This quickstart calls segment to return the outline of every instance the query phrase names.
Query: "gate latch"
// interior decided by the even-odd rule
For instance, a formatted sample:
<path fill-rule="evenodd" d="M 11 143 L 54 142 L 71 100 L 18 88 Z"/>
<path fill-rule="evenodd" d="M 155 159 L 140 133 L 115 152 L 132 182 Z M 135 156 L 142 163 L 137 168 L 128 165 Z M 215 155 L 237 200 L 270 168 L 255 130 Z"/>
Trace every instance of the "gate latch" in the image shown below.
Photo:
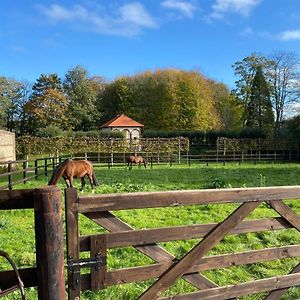
<path fill-rule="evenodd" d="M 90 268 L 94 267 L 98 272 L 100 270 L 102 266 L 107 264 L 107 257 L 100 254 L 96 254 L 95 258 L 90 258 L 74 259 L 73 257 L 69 257 L 67 267 L 68 267 L 69 281 L 69 287 L 74 290 L 76 290 L 79 284 L 80 280 L 80 269 L 83 268 Z"/>

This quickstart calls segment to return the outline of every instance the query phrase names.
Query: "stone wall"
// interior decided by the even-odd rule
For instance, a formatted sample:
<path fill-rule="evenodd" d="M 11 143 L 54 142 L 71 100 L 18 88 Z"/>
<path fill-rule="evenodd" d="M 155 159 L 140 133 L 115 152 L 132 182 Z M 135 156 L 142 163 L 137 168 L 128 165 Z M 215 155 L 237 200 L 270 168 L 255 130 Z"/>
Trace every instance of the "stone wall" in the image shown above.
<path fill-rule="evenodd" d="M 11 160 L 16 160 L 16 156 L 15 137 L 15 133 L 2 130 L 0 130 L 0 162 L 5 162 Z"/>

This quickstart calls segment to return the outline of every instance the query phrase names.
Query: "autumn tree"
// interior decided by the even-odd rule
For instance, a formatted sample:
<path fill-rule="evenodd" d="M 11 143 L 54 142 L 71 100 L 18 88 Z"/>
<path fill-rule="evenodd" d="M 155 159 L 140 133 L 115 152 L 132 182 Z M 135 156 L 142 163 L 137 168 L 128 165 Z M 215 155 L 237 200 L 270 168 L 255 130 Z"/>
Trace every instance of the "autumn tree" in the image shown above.
<path fill-rule="evenodd" d="M 30 133 L 35 133 L 39 128 L 43 128 L 49 126 L 55 126 L 62 129 L 66 129 L 69 128 L 69 123 L 68 118 L 66 113 L 68 106 L 67 99 L 63 92 L 61 81 L 57 75 L 58 74 L 54 74 L 46 75 L 42 74 L 37 80 L 32 89 L 32 95 L 30 99 L 25 106 L 25 110 L 28 115 L 28 125 Z"/>
<path fill-rule="evenodd" d="M 234 93 L 229 91 L 229 90 L 225 84 L 213 80 L 209 80 L 210 85 L 211 87 L 213 100 L 214 104 L 214 108 L 219 117 L 220 121 L 220 129 L 227 131 L 239 131 L 243 126 L 242 122 L 243 116 L 243 107 L 242 103 L 239 99 Z"/>
<path fill-rule="evenodd" d="M 69 70 L 65 76 L 65 79 L 63 84 L 64 88 L 68 101 L 68 112 L 69 120 L 72 126 L 76 130 L 87 130 L 96 129 L 99 124 L 99 119 L 101 115 L 97 108 L 96 104 L 99 92 L 103 89 L 102 83 L 99 77 L 94 77 L 93 80 L 88 78 L 88 73 L 86 69 L 80 66 L 76 66 L 75 68 Z"/>
<path fill-rule="evenodd" d="M 124 113 L 142 123 L 149 129 L 172 130 L 180 129 L 187 130 L 206 130 L 216 127 L 219 121 L 218 117 L 213 108 L 212 93 L 207 80 L 199 72 L 189 72 L 171 69 L 169 70 L 157 70 L 154 72 L 147 71 L 131 77 L 125 77 L 119 78 L 107 86 L 103 95 L 101 107 L 104 113 L 103 122 L 118 113 Z"/>

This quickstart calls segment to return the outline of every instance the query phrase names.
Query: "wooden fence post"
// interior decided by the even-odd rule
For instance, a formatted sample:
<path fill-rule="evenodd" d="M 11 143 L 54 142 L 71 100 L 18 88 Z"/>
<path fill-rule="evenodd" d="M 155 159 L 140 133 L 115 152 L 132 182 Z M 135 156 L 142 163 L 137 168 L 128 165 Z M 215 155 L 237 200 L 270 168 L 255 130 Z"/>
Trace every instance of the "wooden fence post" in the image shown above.
<path fill-rule="evenodd" d="M 11 162 L 8 162 L 8 168 L 7 166 L 8 176 L 8 186 L 9 190 L 12 190 L 12 176 L 11 174 L 12 170 L 12 166 Z"/>
<path fill-rule="evenodd" d="M 36 158 L 34 165 L 35 163 L 35 177 L 37 180 L 38 176 L 38 161 Z"/>
<path fill-rule="evenodd" d="M 37 274 L 38 284 L 38 300 L 65 300 L 64 258 L 63 226 L 62 221 L 61 192 L 59 188 L 55 186 L 50 186 L 36 190 L 34 194 L 35 225 L 36 247 Z"/>
<path fill-rule="evenodd" d="M 23 183 L 25 184 L 26 183 L 26 179 L 27 167 L 27 161 L 23 161 L 22 166 L 23 164 L 23 179 L 24 179 Z"/>
<path fill-rule="evenodd" d="M 47 166 L 48 162 L 48 160 L 46 157 L 44 160 L 44 165 L 45 163 L 44 168 L 44 172 L 45 174 L 43 175 L 47 176 L 48 170 L 48 164 Z"/>

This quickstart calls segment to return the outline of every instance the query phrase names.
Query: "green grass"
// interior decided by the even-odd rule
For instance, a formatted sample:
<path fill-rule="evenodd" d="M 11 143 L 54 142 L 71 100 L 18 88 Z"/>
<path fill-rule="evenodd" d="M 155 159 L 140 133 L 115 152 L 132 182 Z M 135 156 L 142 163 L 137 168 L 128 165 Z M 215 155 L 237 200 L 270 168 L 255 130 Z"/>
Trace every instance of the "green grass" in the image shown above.
<path fill-rule="evenodd" d="M 114 167 L 110 170 L 104 167 L 96 169 L 96 176 L 101 185 L 96 188 L 96 193 L 110 193 L 144 191 L 214 188 L 276 186 L 285 185 L 298 185 L 300 181 L 300 164 L 228 164 L 224 166 L 220 164 L 213 164 L 208 166 L 198 165 L 155 166 L 147 169 L 135 167 L 130 171 L 123 167 Z M 210 205 L 122 211 L 114 213 L 120 218 L 135 228 L 147 228 L 217 222 L 227 217 L 237 206 L 232 204 L 217 205 Z M 33 266 L 35 259 L 33 217 L 33 212 L 29 210 L 5 211 L 0 213 L 0 249 L 7 251 L 19 266 Z M 299 243 L 300 237 L 294 228 L 280 231 L 234 235 L 228 236 L 214 248 L 210 251 L 209 255 L 238 252 Z M 286 259 L 269 262 L 203 272 L 207 277 L 220 285 L 224 285 L 264 278 L 288 273 L 299 261 L 298 259 Z M 136 299 L 153 281 L 144 282 L 115 286 L 96 293 L 88 292 L 83 293 L 81 299 Z M 109 268 L 129 267 L 154 263 L 151 259 L 141 254 L 132 247 L 113 249 L 109 251 L 108 260 Z M 159 244 L 176 257 L 181 257 L 200 240 L 189 240 L 163 243 Z M 103 232 L 101 228 L 83 216 L 80 216 L 80 234 L 87 234 Z M 194 288 L 181 279 L 163 295 L 169 295 L 194 291 Z M 247 218 L 273 217 L 278 215 L 263 204 Z M 17 188 L 35 188 L 46 184 L 48 178 L 42 175 L 38 180 L 18 185 Z M 300 299 L 300 288 L 293 288 L 282 299 Z M 300 213 L 300 201 L 289 201 L 294 210 Z M 28 289 L 28 299 L 37 299 L 35 289 Z M 242 298 L 243 299 L 263 299 L 263 293 Z M 7 269 L 7 264 L 0 258 L 0 269 Z M 3 299 L 19 299 L 19 293 L 15 294 Z M 76 181 L 74 185 L 80 189 L 80 181 Z M 87 184 L 86 194 L 91 192 L 89 184 Z M 65 186 L 62 180 L 59 185 L 63 190 Z"/>

